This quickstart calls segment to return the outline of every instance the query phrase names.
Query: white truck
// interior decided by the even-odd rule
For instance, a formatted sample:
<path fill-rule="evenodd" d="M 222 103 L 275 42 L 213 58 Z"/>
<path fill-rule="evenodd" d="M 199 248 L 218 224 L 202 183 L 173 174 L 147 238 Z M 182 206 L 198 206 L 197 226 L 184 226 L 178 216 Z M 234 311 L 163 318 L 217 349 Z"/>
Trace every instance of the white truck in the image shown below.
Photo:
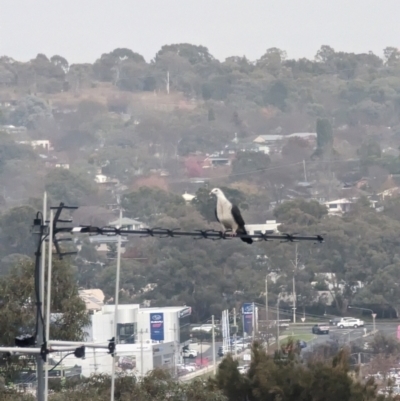
<path fill-rule="evenodd" d="M 363 320 L 352 318 L 354 319 L 347 319 L 340 321 L 337 325 L 338 328 L 340 329 L 349 328 L 353 328 L 355 329 L 359 327 L 363 327 L 364 325 L 364 321 L 361 321 Z"/>

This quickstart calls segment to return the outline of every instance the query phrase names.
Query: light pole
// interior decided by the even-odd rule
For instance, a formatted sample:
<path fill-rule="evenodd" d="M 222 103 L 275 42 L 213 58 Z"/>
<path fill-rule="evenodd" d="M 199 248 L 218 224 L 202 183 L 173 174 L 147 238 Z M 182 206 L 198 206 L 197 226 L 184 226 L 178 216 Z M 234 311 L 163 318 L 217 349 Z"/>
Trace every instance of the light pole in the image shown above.
<path fill-rule="evenodd" d="M 372 309 L 357 307 L 352 306 L 348 306 L 348 309 L 354 309 L 370 311 L 372 316 L 373 322 L 373 331 L 375 335 L 376 329 L 376 321 L 375 323 L 376 314 Z"/>
<path fill-rule="evenodd" d="M 279 336 L 280 335 L 279 330 L 279 314 L 280 298 L 280 294 L 279 292 L 277 303 L 277 348 L 279 352 L 280 343 Z"/>
<path fill-rule="evenodd" d="M 299 260 L 298 255 L 298 245 L 296 242 L 295 249 L 295 260 L 291 262 L 293 266 L 293 278 L 292 282 L 293 290 L 292 288 L 293 302 L 293 323 L 296 323 L 296 297 L 295 280 L 295 276 L 297 272 L 298 264 Z"/>
<path fill-rule="evenodd" d="M 268 323 L 269 318 L 268 301 L 268 275 L 266 275 L 265 282 L 265 293 L 266 311 L 266 342 L 268 347 L 269 342 L 268 333 L 268 329 L 269 321 Z"/>

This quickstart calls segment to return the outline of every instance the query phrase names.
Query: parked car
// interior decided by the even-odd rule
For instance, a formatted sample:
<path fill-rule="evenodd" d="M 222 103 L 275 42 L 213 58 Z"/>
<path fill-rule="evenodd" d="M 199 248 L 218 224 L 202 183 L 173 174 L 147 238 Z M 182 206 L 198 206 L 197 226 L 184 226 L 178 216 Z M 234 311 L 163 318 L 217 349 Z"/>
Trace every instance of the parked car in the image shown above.
<path fill-rule="evenodd" d="M 359 327 L 363 327 L 365 322 L 359 319 L 356 319 L 352 318 L 354 319 L 349 319 L 343 320 L 339 323 L 338 323 L 337 327 L 341 329 L 346 328 L 353 328 L 355 329 Z"/>
<path fill-rule="evenodd" d="M 186 349 L 188 350 L 184 350 L 182 354 L 183 356 L 183 358 L 196 358 L 198 354 L 198 351 L 196 350 L 190 349 Z"/>
<path fill-rule="evenodd" d="M 312 328 L 312 333 L 315 334 L 329 334 L 329 325 L 328 325 L 324 323 L 318 323 L 320 324 L 315 324 Z"/>
<path fill-rule="evenodd" d="M 220 346 L 218 349 L 218 356 L 220 357 L 224 356 L 224 351 L 223 346 Z"/>

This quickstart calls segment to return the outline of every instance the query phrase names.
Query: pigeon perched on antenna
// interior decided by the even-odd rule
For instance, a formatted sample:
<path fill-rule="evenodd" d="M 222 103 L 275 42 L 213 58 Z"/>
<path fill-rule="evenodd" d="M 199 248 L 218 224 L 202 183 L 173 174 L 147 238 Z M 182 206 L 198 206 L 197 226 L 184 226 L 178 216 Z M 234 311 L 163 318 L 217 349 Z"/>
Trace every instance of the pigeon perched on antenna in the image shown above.
<path fill-rule="evenodd" d="M 210 195 L 215 195 L 217 199 L 215 214 L 217 220 L 222 226 L 224 234 L 228 230 L 232 230 L 232 236 L 238 235 L 247 235 L 247 232 L 245 228 L 245 223 L 239 209 L 237 205 L 233 205 L 226 197 L 221 189 L 215 187 L 210 193 Z M 251 245 L 253 242 L 252 238 L 243 238 L 242 236 L 241 240 Z"/>

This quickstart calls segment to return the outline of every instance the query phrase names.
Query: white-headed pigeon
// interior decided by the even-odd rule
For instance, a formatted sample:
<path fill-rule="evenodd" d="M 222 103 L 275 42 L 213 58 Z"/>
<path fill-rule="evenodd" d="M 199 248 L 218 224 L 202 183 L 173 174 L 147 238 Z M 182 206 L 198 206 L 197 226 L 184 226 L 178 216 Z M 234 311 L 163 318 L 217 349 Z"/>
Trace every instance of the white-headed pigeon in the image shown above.
<path fill-rule="evenodd" d="M 242 217 L 239 209 L 237 205 L 233 205 L 225 196 L 222 190 L 218 188 L 214 188 L 210 193 L 216 196 L 217 200 L 216 208 L 215 213 L 216 218 L 223 228 L 224 234 L 226 230 L 231 230 L 233 236 L 238 235 L 247 235 L 247 232 L 245 228 L 245 223 Z M 254 241 L 250 238 L 241 238 L 241 240 L 251 245 Z"/>

